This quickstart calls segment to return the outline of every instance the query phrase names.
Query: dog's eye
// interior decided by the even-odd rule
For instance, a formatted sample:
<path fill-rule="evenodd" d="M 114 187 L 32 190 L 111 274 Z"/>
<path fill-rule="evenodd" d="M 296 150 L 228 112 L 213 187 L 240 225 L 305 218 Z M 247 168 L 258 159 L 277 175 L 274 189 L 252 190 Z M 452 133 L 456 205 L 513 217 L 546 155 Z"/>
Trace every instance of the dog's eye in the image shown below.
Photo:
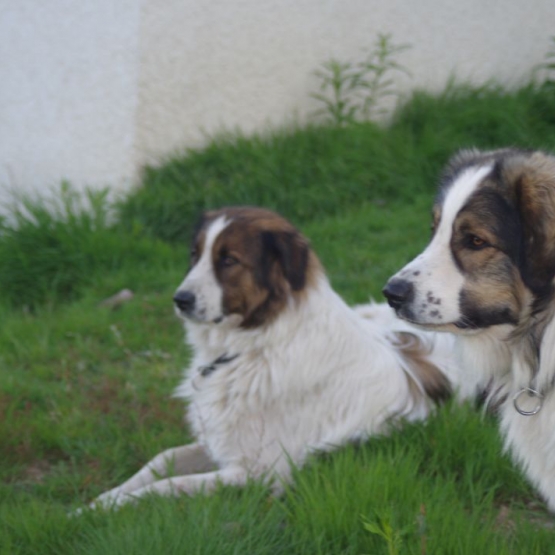
<path fill-rule="evenodd" d="M 468 243 L 469 247 L 475 250 L 480 250 L 490 245 L 485 240 L 480 237 L 476 235 L 469 235 L 467 241 L 468 239 Z"/>
<path fill-rule="evenodd" d="M 226 267 L 230 267 L 235 265 L 239 262 L 235 257 L 228 255 L 222 255 L 221 260 L 220 258 L 222 266 Z"/>

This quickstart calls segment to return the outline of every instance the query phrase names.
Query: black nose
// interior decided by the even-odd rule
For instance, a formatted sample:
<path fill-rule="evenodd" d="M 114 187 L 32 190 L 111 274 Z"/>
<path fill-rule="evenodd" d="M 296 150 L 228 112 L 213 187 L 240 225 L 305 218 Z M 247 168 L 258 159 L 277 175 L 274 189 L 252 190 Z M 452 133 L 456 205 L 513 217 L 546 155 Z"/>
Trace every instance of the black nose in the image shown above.
<path fill-rule="evenodd" d="M 177 291 L 173 298 L 175 304 L 181 311 L 185 312 L 189 312 L 194 308 L 195 302 L 195 297 L 194 293 L 184 290 L 186 291 Z"/>
<path fill-rule="evenodd" d="M 411 282 L 398 278 L 390 279 L 382 291 L 386 297 L 390 306 L 396 310 L 401 308 L 405 303 L 413 300 L 414 296 L 414 288 Z"/>

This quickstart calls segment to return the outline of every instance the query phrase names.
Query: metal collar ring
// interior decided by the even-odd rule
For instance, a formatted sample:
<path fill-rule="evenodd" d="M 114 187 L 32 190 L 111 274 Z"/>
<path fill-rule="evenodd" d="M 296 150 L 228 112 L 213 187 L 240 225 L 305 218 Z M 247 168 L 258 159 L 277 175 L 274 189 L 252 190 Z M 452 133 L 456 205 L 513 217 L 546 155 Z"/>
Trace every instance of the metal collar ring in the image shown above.
<path fill-rule="evenodd" d="M 513 404 L 516 411 L 520 414 L 524 416 L 532 416 L 536 414 L 541 410 L 543 403 L 543 395 L 539 392 L 529 387 L 522 389 L 516 393 L 513 397 Z M 535 407 L 531 410 L 525 410 L 519 405 L 519 401 L 521 397 L 525 393 L 527 393 L 529 397 L 533 397 L 537 399 Z"/>

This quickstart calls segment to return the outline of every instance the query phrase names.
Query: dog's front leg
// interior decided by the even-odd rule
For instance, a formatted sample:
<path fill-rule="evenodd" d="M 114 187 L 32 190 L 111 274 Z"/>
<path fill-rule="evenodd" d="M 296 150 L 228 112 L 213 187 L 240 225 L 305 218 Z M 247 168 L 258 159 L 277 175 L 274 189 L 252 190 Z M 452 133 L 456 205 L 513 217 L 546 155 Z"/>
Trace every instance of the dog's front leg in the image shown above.
<path fill-rule="evenodd" d="M 94 508 L 99 506 L 108 507 L 117 504 L 120 497 L 144 488 L 172 474 L 180 476 L 205 472 L 216 468 L 215 464 L 208 455 L 204 447 L 196 443 L 162 451 L 134 475 L 121 485 L 102 494 L 89 505 Z"/>
<path fill-rule="evenodd" d="M 142 497 L 149 495 L 172 496 L 177 496 L 182 494 L 193 495 L 200 492 L 209 493 L 213 491 L 219 484 L 224 485 L 245 485 L 249 475 L 244 468 L 236 467 L 198 474 L 193 474 L 181 476 L 176 476 L 157 481 L 128 493 L 122 492 L 113 499 L 112 506 L 116 507 L 133 502 Z"/>

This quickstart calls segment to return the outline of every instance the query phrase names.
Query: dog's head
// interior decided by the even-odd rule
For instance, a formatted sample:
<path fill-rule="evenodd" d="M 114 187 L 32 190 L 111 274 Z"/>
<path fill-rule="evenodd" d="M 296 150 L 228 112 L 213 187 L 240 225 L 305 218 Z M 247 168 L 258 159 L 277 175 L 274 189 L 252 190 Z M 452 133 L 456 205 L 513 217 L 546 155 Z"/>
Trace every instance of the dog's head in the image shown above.
<path fill-rule="evenodd" d="M 389 280 L 383 292 L 399 316 L 418 325 L 441 330 L 460 332 L 473 332 L 499 325 L 518 326 L 552 296 L 555 271 L 555 158 L 544 153 L 507 149 L 485 152 L 470 150 L 460 152 L 449 163 L 443 176 L 433 212 L 433 235 L 427 249 Z"/>
<path fill-rule="evenodd" d="M 244 328 L 253 328 L 270 321 L 284 308 L 291 297 L 299 297 L 310 283 L 318 263 L 305 238 L 285 219 L 268 210 L 251 207 L 231 207 L 205 213 L 197 226 L 193 239 L 191 254 L 191 267 L 184 280 L 175 293 L 174 300 L 176 311 L 179 316 L 201 323 L 220 323 L 227 320 Z"/>

